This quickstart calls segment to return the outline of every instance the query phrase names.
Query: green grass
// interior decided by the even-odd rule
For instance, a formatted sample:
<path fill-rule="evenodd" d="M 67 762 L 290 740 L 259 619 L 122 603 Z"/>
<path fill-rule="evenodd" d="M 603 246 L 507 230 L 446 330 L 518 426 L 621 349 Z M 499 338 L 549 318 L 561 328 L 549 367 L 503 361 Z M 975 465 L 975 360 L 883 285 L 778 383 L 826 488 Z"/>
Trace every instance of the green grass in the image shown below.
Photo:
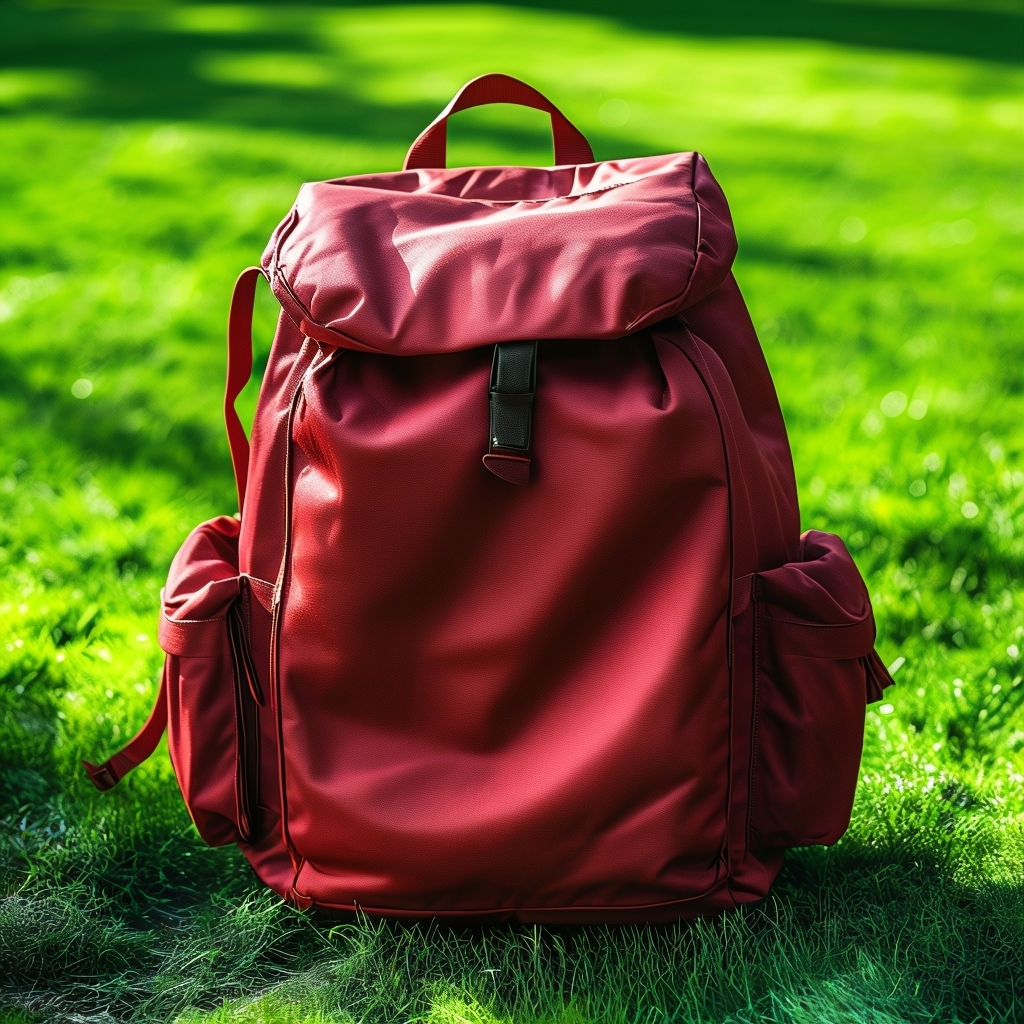
<path fill-rule="evenodd" d="M 715 5 L 578 3 L 471 6 L 9 3 L 0 8 L 0 798 L 0 1024 L 137 1021 L 602 1024 L 606 1022 L 1007 1022 L 1024 1019 L 1024 291 L 1022 16 L 1014 0 L 724 2 Z M 704 151 L 730 198 L 741 244 L 737 271 L 775 376 L 795 451 L 805 525 L 843 533 L 869 580 L 880 626 L 879 647 L 900 685 L 870 710 L 861 786 L 850 831 L 835 848 L 795 851 L 765 906 L 674 927 L 564 930 L 511 926 L 482 931 L 361 921 L 340 925 L 293 912 L 259 888 L 235 850 L 207 850 L 195 835 L 162 755 L 106 795 L 91 790 L 76 762 L 114 750 L 147 713 L 160 664 L 154 614 L 168 561 L 196 521 L 233 508 L 233 487 L 219 413 L 226 304 L 236 272 L 256 259 L 301 181 L 400 166 L 406 146 L 464 80 L 485 70 L 510 70 L 546 90 L 589 135 L 600 158 L 688 148 Z M 535 114 L 501 109 L 461 115 L 451 131 L 453 162 L 548 161 L 546 129 Z M 257 314 L 265 341 L 274 312 L 264 295 Z"/>

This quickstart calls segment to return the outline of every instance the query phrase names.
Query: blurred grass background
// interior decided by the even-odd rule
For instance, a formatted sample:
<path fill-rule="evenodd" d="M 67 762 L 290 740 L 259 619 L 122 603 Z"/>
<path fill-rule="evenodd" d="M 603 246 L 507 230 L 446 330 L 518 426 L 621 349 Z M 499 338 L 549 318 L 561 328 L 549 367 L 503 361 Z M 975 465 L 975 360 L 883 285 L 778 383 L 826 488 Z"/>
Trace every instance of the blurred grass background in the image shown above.
<path fill-rule="evenodd" d="M 0 669 L 0 1021 L 661 1021 L 1011 1021 L 1024 1019 L 1024 500 L 1022 359 L 1024 254 L 1024 18 L 1018 0 L 741 0 L 613 5 L 602 0 L 476 5 L 6 2 L 0 8 Z M 794 447 L 805 525 L 843 533 L 868 578 L 881 629 L 879 647 L 901 685 L 870 711 L 862 783 L 850 832 L 835 849 L 797 851 L 764 908 L 672 929 L 502 929 L 482 934 L 360 923 L 333 928 L 292 913 L 259 890 L 234 850 L 207 851 L 194 835 L 165 760 L 158 757 L 111 794 L 94 793 L 76 766 L 123 743 L 148 711 L 161 659 L 154 640 L 159 588 L 172 553 L 195 522 L 235 506 L 220 410 L 226 304 L 236 272 L 257 258 L 302 181 L 399 167 L 408 144 L 465 80 L 492 69 L 519 75 L 551 96 L 591 139 L 599 159 L 692 148 L 704 152 L 730 199 L 741 245 L 736 269 L 775 376 Z M 547 126 L 535 112 L 498 107 L 460 114 L 451 130 L 451 163 L 549 162 Z M 261 296 L 258 334 L 266 350 L 274 309 Z"/>

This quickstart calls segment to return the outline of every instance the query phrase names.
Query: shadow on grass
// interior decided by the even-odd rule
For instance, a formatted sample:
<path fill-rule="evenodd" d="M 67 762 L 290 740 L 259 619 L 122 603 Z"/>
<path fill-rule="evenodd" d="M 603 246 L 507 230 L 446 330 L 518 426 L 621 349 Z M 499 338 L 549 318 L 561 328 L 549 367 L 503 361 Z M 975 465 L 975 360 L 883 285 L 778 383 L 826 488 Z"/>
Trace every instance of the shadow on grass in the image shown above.
<path fill-rule="evenodd" d="M 773 4 L 757 0 L 722 0 L 713 4 L 684 0 L 657 0 L 641 4 L 626 5 L 608 0 L 516 0 L 506 5 L 545 11 L 607 17 L 633 29 L 718 39 L 736 37 L 775 40 L 804 40 L 974 58 L 1019 65 L 1024 54 L 1024 21 L 1018 12 L 982 10 L 967 0 L 960 6 L 877 2 L 861 3 L 814 0 L 777 0 Z M 313 0 L 325 6 L 339 6 L 331 0 Z M 352 6 L 375 6 L 364 3 Z"/>
<path fill-rule="evenodd" d="M 510 923 L 491 925 L 339 918 L 292 911 L 252 884 L 231 850 L 199 851 L 184 836 L 158 854 L 159 836 L 147 855 L 100 858 L 104 869 L 78 881 L 57 876 L 50 891 L 26 891 L 1 908 L 0 931 L 12 953 L 9 986 L 19 1005 L 119 1013 L 118 1019 L 171 1020 L 187 1006 L 212 1008 L 227 1000 L 244 1000 L 249 1010 L 299 1010 L 299 1004 L 318 1006 L 328 991 L 332 1006 L 366 1020 L 407 1020 L 413 1006 L 426 1013 L 428 1003 L 478 1008 L 472 1019 L 537 1020 L 538 1010 L 573 1010 L 565 1019 L 582 1022 L 615 1019 L 698 1019 L 736 1020 L 831 1020 L 841 1006 L 850 1020 L 1011 1022 L 1022 1003 L 1022 883 L 966 887 L 920 837 L 896 850 L 878 851 L 847 843 L 834 850 L 811 849 L 792 854 L 773 894 L 763 903 L 713 918 L 659 925 L 545 927 Z M 161 873 L 174 854 L 191 873 Z M 779 1017 L 780 999 L 803 1012 Z M 110 957 L 125 974 L 111 978 Z M 429 1019 L 471 1019 L 440 1012 Z"/>
<path fill-rule="evenodd" d="M 36 71 L 64 75 L 66 83 L 16 101 L 17 109 L 70 118 L 101 119 L 116 123 L 140 119 L 148 121 L 186 120 L 267 129 L 279 128 L 306 134 L 319 133 L 378 141 L 412 137 L 437 112 L 427 105 L 416 111 L 392 111 L 383 119 L 379 108 L 343 86 L 359 77 L 358 54 L 345 54 L 342 62 L 334 47 L 328 51 L 302 19 L 267 13 L 233 31 L 190 30 L 165 19 L 161 11 L 101 12 L 94 7 L 52 11 L 13 4 L 0 13 L 0 52 L 5 72 Z M 323 59 L 336 64 L 337 84 L 329 86 L 298 82 L 283 88 L 269 68 L 262 82 L 257 71 L 243 75 L 243 81 L 222 80 L 203 63 L 213 52 L 219 58 L 265 58 L 268 53 L 308 62 Z"/>
<path fill-rule="evenodd" d="M 29 646 L 19 649 L 20 656 L 0 671 L 0 717 L 5 723 L 4 740 L 0 754 L 0 820 L 26 807 L 40 805 L 56 787 L 57 769 L 54 753 L 58 732 L 58 716 L 62 682 L 45 656 L 37 653 Z"/>
<path fill-rule="evenodd" d="M 976 869 L 986 829 L 967 812 L 951 813 L 943 828 L 923 830 L 906 823 L 907 831 L 870 846 L 849 836 L 836 849 L 812 848 L 790 852 L 775 891 L 805 936 L 830 930 L 836 950 L 848 945 L 876 963 L 888 964 L 897 983 L 889 1009 L 897 1010 L 901 1002 L 914 995 L 906 1009 L 930 1007 L 935 1020 L 1013 1021 L 1024 1000 L 1024 879 L 994 881 Z"/>
<path fill-rule="evenodd" d="M 173 416 L 173 412 L 154 395 L 140 389 L 127 400 L 111 404 L 99 414 L 87 404 L 75 399 L 57 376 L 44 385 L 31 382 L 20 362 L 0 353 L 0 400 L 9 418 L 31 425 L 32 436 L 53 438 L 53 445 L 71 450 L 87 470 L 91 463 L 118 465 L 144 472 L 154 469 L 172 475 L 182 489 L 214 490 L 228 498 L 232 490 L 230 461 L 221 425 L 210 426 L 189 418 Z M 43 451 L 40 447 L 8 437 L 11 448 L 31 464 Z M 137 423 L 147 423 L 146 429 L 139 429 Z"/>
<path fill-rule="evenodd" d="M 330 48 L 318 37 L 317 20 L 264 0 L 233 9 L 250 12 L 235 28 L 204 29 L 173 17 L 176 6 L 131 12 L 99 2 L 63 9 L 11 3 L 0 12 L 0 50 L 5 71 L 56 71 L 76 78 L 76 87 L 34 99 L 35 108 L 63 116 L 112 119 L 190 119 L 287 130 L 380 141 L 411 138 L 437 112 L 432 105 L 405 104 L 381 117 L 381 107 L 344 88 L 345 81 L 358 81 L 363 63 L 358 52 L 348 51 L 341 65 L 332 39 Z M 1019 65 L 1024 51 L 1024 19 L 1018 13 L 963 7 L 788 0 L 767 4 L 759 0 L 725 0 L 711 5 L 672 0 L 625 6 L 605 0 L 522 0 L 505 6 L 609 18 L 631 28 L 650 32 L 721 39 L 805 40 L 962 57 Z M 243 81 L 216 81 L 202 63 L 212 50 L 221 56 L 265 58 L 267 53 L 327 64 L 304 68 L 286 90 L 254 73 Z M 393 7 L 381 2 L 346 4 L 331 0 L 315 0 L 306 7 Z"/>

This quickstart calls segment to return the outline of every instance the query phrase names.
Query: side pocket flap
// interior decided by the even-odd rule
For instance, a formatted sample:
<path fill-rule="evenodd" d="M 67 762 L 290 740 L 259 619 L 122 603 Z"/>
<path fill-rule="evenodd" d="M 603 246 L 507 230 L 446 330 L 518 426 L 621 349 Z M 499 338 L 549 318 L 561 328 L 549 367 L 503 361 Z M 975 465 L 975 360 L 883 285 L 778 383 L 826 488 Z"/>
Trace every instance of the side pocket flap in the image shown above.
<path fill-rule="evenodd" d="M 166 654 L 191 657 L 220 657 L 224 651 L 225 619 L 229 609 L 239 596 L 241 587 L 238 571 L 238 549 L 239 521 L 231 517 L 221 516 L 200 525 L 189 535 L 172 562 L 166 586 L 161 593 L 162 614 L 159 627 L 159 644 Z"/>
<path fill-rule="evenodd" d="M 239 594 L 239 579 L 235 577 L 209 585 L 207 589 L 214 592 L 211 596 L 210 608 L 214 613 L 209 617 L 183 620 L 171 617 L 165 609 L 161 616 L 158 629 L 159 645 L 166 654 L 193 657 L 220 657 L 223 651 L 225 631 L 225 621 L 228 610 Z"/>
<path fill-rule="evenodd" d="M 838 660 L 863 658 L 871 654 L 876 636 L 875 624 L 867 591 L 859 572 L 844 543 L 836 536 L 818 531 L 808 531 L 802 538 L 802 561 L 757 574 L 757 595 L 771 624 L 773 643 L 779 653 Z"/>

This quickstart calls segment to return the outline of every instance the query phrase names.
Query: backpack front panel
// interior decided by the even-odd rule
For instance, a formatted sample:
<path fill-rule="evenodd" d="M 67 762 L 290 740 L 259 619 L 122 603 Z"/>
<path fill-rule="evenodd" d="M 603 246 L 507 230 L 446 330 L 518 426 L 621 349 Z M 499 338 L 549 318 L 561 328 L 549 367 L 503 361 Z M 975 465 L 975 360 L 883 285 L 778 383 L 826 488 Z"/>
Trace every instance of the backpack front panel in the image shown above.
<path fill-rule="evenodd" d="M 729 580 L 728 498 L 721 438 L 703 385 L 676 347 L 640 335 L 614 342 L 541 344 L 534 430 L 536 455 L 532 483 L 518 488 L 491 476 L 479 462 L 486 445 L 489 350 L 420 359 L 341 352 L 307 379 L 294 426 L 291 537 L 277 649 L 283 798 L 290 849 L 301 868 L 293 897 L 334 906 L 420 912 L 640 907 L 696 898 L 721 884 L 726 833 L 729 738 L 728 618 Z"/>

